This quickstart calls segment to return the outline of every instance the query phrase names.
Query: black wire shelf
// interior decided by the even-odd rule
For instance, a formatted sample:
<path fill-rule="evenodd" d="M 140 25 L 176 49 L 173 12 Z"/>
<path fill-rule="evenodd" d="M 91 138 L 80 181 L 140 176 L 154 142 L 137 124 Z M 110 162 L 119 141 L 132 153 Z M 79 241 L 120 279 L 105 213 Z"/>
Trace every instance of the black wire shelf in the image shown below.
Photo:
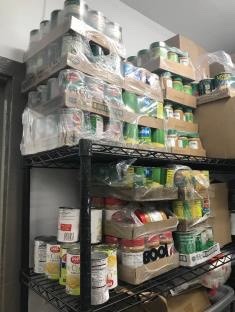
<path fill-rule="evenodd" d="M 196 169 L 208 169 L 206 170 L 214 169 L 224 171 L 235 171 L 235 159 L 212 158 L 196 156 L 177 154 L 169 153 L 162 151 L 146 149 L 144 147 L 140 149 L 124 146 L 120 144 L 105 143 L 97 141 L 92 141 L 90 153 L 92 155 L 92 159 L 96 161 L 104 161 L 104 155 L 106 161 L 129 158 L 136 158 L 137 162 L 151 164 L 157 163 L 157 165 L 166 164 L 177 164 L 188 165 Z M 79 144 L 74 146 L 66 146 L 48 151 L 42 152 L 36 154 L 24 156 L 24 162 L 26 167 L 51 168 L 79 168 L 79 163 L 80 149 Z M 89 141 L 84 139 L 83 139 L 85 141 Z"/>
<path fill-rule="evenodd" d="M 123 312 L 149 299 L 155 294 L 160 294 L 166 296 L 177 287 L 182 285 L 187 282 L 194 280 L 206 273 L 227 263 L 235 261 L 235 245 L 232 244 L 222 250 L 223 258 L 216 257 L 216 260 L 211 263 L 210 261 L 191 268 L 180 267 L 152 279 L 137 286 L 134 286 L 121 282 L 119 286 L 114 290 L 110 291 L 110 300 L 105 304 L 98 306 L 92 306 L 89 311 L 96 312 Z M 24 285 L 32 290 L 51 304 L 59 311 L 64 312 L 80 312 L 80 304 L 79 297 L 70 296 L 65 293 L 65 288 L 55 281 L 49 280 L 43 275 L 33 273 L 32 268 L 26 271 L 22 271 L 21 277 L 21 281 Z"/>

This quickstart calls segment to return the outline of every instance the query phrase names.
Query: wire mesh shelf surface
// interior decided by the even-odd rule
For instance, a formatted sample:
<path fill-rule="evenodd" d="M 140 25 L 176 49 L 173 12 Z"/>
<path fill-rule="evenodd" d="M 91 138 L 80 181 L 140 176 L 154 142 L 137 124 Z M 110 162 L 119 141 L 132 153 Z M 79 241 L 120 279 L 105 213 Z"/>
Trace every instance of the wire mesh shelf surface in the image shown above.
<path fill-rule="evenodd" d="M 223 258 L 216 257 L 214 262 L 209 261 L 192 268 L 179 267 L 166 273 L 152 279 L 137 286 L 134 286 L 121 282 L 119 286 L 114 290 L 110 291 L 110 300 L 106 303 L 100 306 L 92 306 L 89 311 L 96 312 L 102 312 L 100 311 L 109 312 L 120 312 L 125 311 L 149 299 L 154 293 L 157 294 L 168 295 L 171 290 L 197 278 L 208 272 L 213 270 L 227 263 L 235 261 L 235 245 L 230 245 L 223 250 Z M 80 308 L 79 297 L 70 296 L 65 293 L 65 288 L 55 281 L 49 280 L 43 275 L 33 273 L 32 268 L 27 271 L 22 271 L 21 278 L 23 284 L 31 289 L 46 300 L 61 312 L 77 312 L 81 311 Z"/>

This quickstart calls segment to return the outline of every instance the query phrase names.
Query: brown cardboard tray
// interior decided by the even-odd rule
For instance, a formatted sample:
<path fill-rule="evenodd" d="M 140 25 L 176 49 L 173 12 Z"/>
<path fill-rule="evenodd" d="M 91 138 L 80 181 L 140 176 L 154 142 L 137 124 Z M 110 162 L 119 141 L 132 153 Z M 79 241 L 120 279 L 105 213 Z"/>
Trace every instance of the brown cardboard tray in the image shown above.
<path fill-rule="evenodd" d="M 176 90 L 172 88 L 166 88 L 164 91 L 164 99 L 175 103 L 180 104 L 187 107 L 195 109 L 197 104 L 197 97 L 190 95 L 180 91 Z"/>
<path fill-rule="evenodd" d="M 144 282 L 162 274 L 175 268 L 179 267 L 179 254 L 177 253 L 173 255 L 168 257 L 162 258 L 153 262 L 147 264 L 135 269 L 121 265 L 118 265 L 118 275 L 119 279 L 125 282 L 129 283 L 133 285 L 138 285 Z"/>
<path fill-rule="evenodd" d="M 160 58 L 150 60 L 145 66 L 146 69 L 152 72 L 160 73 L 163 71 L 168 71 L 175 75 L 183 77 L 186 80 L 190 81 L 194 81 L 195 79 L 195 71 L 194 67 L 190 65 L 188 66 L 165 59 L 161 57 L 158 57 Z"/>

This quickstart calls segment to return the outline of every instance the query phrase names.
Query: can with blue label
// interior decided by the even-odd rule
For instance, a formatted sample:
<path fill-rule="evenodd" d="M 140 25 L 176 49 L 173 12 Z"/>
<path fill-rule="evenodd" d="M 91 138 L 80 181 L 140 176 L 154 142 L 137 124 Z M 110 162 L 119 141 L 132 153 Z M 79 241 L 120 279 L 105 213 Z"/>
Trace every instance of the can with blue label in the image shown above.
<path fill-rule="evenodd" d="M 152 177 L 152 168 L 150 167 L 144 167 L 144 172 L 146 180 L 147 187 L 148 185 L 149 187 L 152 183 L 153 182 Z"/>
<path fill-rule="evenodd" d="M 151 143 L 151 128 L 142 126 L 140 126 L 139 129 L 139 139 L 140 143 L 142 143 L 146 144 Z"/>

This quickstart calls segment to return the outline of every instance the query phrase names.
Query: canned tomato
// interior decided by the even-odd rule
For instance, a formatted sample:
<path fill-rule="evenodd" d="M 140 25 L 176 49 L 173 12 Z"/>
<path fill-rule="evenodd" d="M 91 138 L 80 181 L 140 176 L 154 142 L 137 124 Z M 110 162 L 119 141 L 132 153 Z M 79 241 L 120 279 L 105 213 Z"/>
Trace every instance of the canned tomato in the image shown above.
<path fill-rule="evenodd" d="M 140 143 L 151 143 L 151 128 L 142 126 L 140 126 L 139 129 L 139 137 Z"/>
<path fill-rule="evenodd" d="M 107 259 L 108 257 L 106 253 L 96 252 L 92 252 L 91 255 L 91 304 L 94 305 L 99 305 L 104 303 L 109 300 L 109 292 L 107 284 Z"/>
<path fill-rule="evenodd" d="M 56 240 L 56 237 L 52 236 L 39 236 L 34 239 L 34 272 L 37 273 L 45 273 L 46 255 L 46 248 L 47 242 L 51 241 L 52 240 Z"/>
<path fill-rule="evenodd" d="M 57 240 L 60 242 L 68 242 L 73 243 L 78 241 L 79 233 L 79 226 L 80 210 L 78 209 L 67 207 L 59 207 L 58 227 L 58 231 Z"/>
<path fill-rule="evenodd" d="M 48 278 L 54 280 L 58 280 L 60 276 L 60 244 L 56 241 L 49 241 L 51 242 L 47 242 L 46 249 L 46 260 L 45 273 Z"/>
<path fill-rule="evenodd" d="M 118 285 L 117 266 L 117 249 L 108 245 L 102 244 L 104 245 L 99 245 L 94 247 L 94 251 L 106 253 L 108 257 L 107 270 L 107 285 L 109 289 L 114 289 Z"/>
<path fill-rule="evenodd" d="M 91 128 L 93 136 L 94 134 L 97 137 L 102 137 L 103 133 L 104 127 L 103 117 L 99 115 L 95 114 L 90 114 Z"/>
<path fill-rule="evenodd" d="M 67 262 L 66 267 L 67 265 L 66 272 L 66 292 L 67 294 L 76 296 L 80 295 L 80 249 L 78 248 L 73 248 L 67 251 Z"/>
<path fill-rule="evenodd" d="M 79 248 L 79 244 L 71 243 L 66 243 L 61 245 L 60 256 L 60 275 L 59 284 L 62 285 L 66 285 L 66 281 L 67 267 L 67 254 L 68 250 L 75 248 Z"/>

